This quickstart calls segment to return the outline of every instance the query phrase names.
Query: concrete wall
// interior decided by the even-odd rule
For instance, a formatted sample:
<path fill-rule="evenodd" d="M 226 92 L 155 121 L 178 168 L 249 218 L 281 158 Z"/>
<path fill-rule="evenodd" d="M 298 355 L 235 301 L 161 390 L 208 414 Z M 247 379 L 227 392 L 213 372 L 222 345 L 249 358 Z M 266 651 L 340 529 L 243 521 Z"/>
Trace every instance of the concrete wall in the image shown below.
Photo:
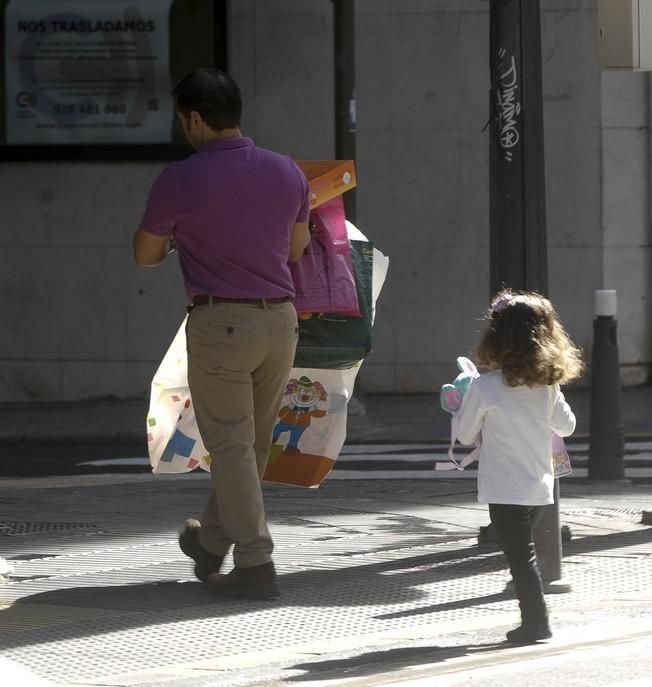
<path fill-rule="evenodd" d="M 140 220 L 148 189 L 160 165 L 64 163 L 4 163 L 0 165 L 0 187 L 3 199 L 2 230 L 0 237 L 0 317 L 2 332 L 0 339 L 0 401 L 69 400 L 100 396 L 131 397 L 147 393 L 155 359 L 160 358 L 184 315 L 182 285 L 177 265 L 171 262 L 158 270 L 135 269 L 131 255 L 131 237 Z"/>
<path fill-rule="evenodd" d="M 641 383 L 649 373 L 652 345 L 652 227 L 650 221 L 650 127 L 651 123 L 650 100 L 650 77 L 647 73 L 605 72 L 602 77 L 602 190 L 604 262 L 604 288 L 615 288 L 618 293 L 619 338 L 624 382 L 629 383 Z"/>
<path fill-rule="evenodd" d="M 589 361 L 592 338 L 593 292 L 603 286 L 603 255 L 601 187 L 601 142 L 600 71 L 597 48 L 597 3 L 590 0 L 543 0 L 542 5 L 542 45 L 548 248 L 550 295 L 574 340 L 583 348 Z"/>
<path fill-rule="evenodd" d="M 334 138 L 332 20 L 332 4 L 330 0 L 239 0 L 231 3 L 230 20 L 230 70 L 242 88 L 244 107 L 242 125 L 243 131 L 261 145 L 298 158 L 315 159 L 329 159 L 333 158 Z"/>
<path fill-rule="evenodd" d="M 488 295 L 488 135 L 482 131 L 488 117 L 488 3 L 484 0 L 357 0 L 358 225 L 391 260 L 389 277 L 379 303 L 374 352 L 363 367 L 360 382 L 367 391 L 434 391 L 454 373 L 454 357 L 472 350 Z M 180 273 L 174 261 L 156 270 L 142 270 L 131 264 L 130 238 L 140 219 L 149 185 L 160 164 L 4 163 L 0 165 L 4 230 L 0 236 L 0 311 L 4 327 L 0 342 L 0 401 L 75 399 L 106 395 L 135 396 L 147 393 L 151 375 L 184 315 Z M 649 173 L 650 167 L 648 77 L 636 74 L 601 74 L 597 61 L 597 0 L 544 0 L 542 4 L 550 285 L 551 295 L 574 338 L 591 353 L 593 290 L 612 287 L 619 290 L 621 356 L 629 381 L 642 381 L 651 361 Z M 235 0 L 231 4 L 231 70 L 242 86 L 245 102 L 243 130 L 260 144 L 304 159 L 333 157 L 332 3 L 328 0 Z"/>
<path fill-rule="evenodd" d="M 476 319 L 482 312 L 488 293 L 488 137 L 482 130 L 488 118 L 488 18 L 486 2 L 377 2 L 360 0 L 357 33 L 358 164 L 360 176 L 358 224 L 390 259 L 390 272 L 378 309 L 375 351 L 363 368 L 360 380 L 368 391 L 433 391 L 455 370 L 455 357 L 468 351 L 475 339 Z"/>

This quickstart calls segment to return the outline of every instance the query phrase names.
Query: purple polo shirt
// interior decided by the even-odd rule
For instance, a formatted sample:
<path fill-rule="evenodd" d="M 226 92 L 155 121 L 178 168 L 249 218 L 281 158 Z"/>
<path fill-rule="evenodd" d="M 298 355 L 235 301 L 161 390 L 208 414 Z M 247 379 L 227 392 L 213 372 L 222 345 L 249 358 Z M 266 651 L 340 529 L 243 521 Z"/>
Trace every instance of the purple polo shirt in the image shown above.
<path fill-rule="evenodd" d="M 291 233 L 295 223 L 308 221 L 310 196 L 308 183 L 302 172 L 290 158 L 256 146 L 250 138 L 238 137 L 209 142 L 184 161 L 171 164 L 162 171 L 152 186 L 141 227 L 145 231 L 160 236 L 174 235 L 188 296 L 204 294 L 229 298 L 273 298 L 296 295 L 288 263 Z"/>

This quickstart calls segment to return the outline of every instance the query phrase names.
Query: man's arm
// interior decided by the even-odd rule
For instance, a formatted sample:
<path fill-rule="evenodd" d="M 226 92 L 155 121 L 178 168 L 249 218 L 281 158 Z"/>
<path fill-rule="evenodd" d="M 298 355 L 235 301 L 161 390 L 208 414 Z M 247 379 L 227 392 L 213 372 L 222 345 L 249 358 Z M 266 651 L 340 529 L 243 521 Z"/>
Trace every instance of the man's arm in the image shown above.
<path fill-rule="evenodd" d="M 169 236 L 160 236 L 150 233 L 140 227 L 136 232 L 133 238 L 134 260 L 139 265 L 147 267 L 155 267 L 161 264 L 168 253 L 168 243 L 171 237 Z"/>
<path fill-rule="evenodd" d="M 296 262 L 301 258 L 306 248 L 310 242 L 309 222 L 299 222 L 294 225 L 291 236 L 289 258 L 288 257 L 289 262 Z"/>

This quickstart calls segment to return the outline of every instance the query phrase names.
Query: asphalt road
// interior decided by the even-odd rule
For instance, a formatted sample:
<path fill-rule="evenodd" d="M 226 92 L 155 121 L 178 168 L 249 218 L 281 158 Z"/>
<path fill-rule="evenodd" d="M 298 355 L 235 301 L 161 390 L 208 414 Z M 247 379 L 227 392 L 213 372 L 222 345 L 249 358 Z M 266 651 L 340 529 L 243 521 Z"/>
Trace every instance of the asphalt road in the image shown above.
<path fill-rule="evenodd" d="M 125 473 L 150 473 L 146 443 L 139 441 L 51 441 L 9 442 L 0 443 L 0 477 L 17 477 Z M 331 477 L 336 479 L 449 478 L 475 478 L 475 466 L 471 465 L 465 474 L 443 473 L 432 475 L 435 462 L 449 460 L 447 455 L 448 445 L 442 442 L 426 442 L 419 443 L 383 441 L 379 443 L 345 445 Z M 626 478 L 643 483 L 652 483 L 652 441 L 647 438 L 637 440 L 628 440 L 625 444 L 624 469 Z M 573 440 L 568 442 L 568 447 L 576 477 L 586 477 L 589 458 L 589 447 L 587 441 Z M 465 449 L 458 447 L 456 453 L 458 458 L 464 453 Z"/>

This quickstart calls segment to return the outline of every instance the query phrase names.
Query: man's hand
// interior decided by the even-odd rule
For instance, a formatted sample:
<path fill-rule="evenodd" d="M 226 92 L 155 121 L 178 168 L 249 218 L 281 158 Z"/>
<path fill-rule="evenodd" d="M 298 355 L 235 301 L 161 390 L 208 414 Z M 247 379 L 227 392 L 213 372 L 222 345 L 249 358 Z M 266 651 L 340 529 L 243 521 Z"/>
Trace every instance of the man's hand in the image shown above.
<path fill-rule="evenodd" d="M 296 262 L 301 258 L 307 246 L 309 245 L 311 236 L 310 237 L 309 225 L 308 221 L 294 224 L 292 232 L 290 244 L 290 249 L 288 261 L 291 262 Z"/>
<path fill-rule="evenodd" d="M 161 264 L 168 253 L 168 243 L 173 237 L 163 237 L 152 234 L 141 228 L 136 231 L 133 239 L 134 259 L 137 264 L 146 267 L 155 267 Z"/>

